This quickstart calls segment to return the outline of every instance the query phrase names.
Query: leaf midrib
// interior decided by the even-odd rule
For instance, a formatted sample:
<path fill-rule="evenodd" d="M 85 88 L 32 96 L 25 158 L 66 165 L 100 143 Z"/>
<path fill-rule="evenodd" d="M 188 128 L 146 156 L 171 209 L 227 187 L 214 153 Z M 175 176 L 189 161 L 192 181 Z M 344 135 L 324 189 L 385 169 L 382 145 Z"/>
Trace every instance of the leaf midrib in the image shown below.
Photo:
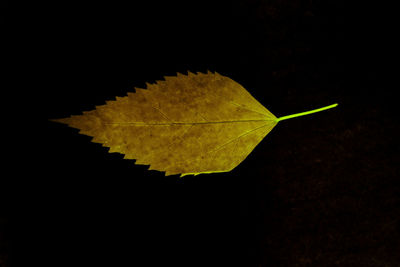
<path fill-rule="evenodd" d="M 274 119 L 258 119 L 256 120 L 242 120 L 222 121 L 218 121 L 198 122 L 174 122 L 156 123 L 136 122 L 119 122 L 105 123 L 109 125 L 134 126 L 163 126 L 180 125 L 184 125 L 213 124 L 230 123 L 251 122 L 271 121 L 272 122 L 277 121 Z"/>

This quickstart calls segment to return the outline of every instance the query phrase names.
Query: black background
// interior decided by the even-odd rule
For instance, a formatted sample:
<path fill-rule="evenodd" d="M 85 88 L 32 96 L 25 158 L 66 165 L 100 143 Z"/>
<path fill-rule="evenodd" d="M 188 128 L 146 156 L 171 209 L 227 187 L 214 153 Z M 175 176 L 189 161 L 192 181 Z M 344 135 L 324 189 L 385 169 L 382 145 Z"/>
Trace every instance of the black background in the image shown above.
<path fill-rule="evenodd" d="M 4 130 L 10 137 L 3 140 L 11 172 L 3 172 L 1 186 L 2 196 L 0 266 L 164 266 L 181 264 L 185 266 L 400 266 L 399 220 L 400 216 L 399 157 L 399 121 L 396 112 L 394 38 L 396 33 L 393 8 L 380 4 L 349 5 L 346 1 L 269 1 L 261 0 L 161 2 L 145 1 L 82 1 L 33 1 L 26 3 L 16 1 L 8 5 L 2 19 L 5 46 L 4 55 L 6 89 L 2 92 Z M 147 170 L 96 144 L 76 130 L 52 123 L 48 119 L 66 117 L 95 107 L 155 80 L 189 70 L 195 72 L 216 71 L 239 82 L 277 117 L 337 103 L 337 108 L 315 115 L 282 122 L 262 141 L 243 163 L 229 173 L 179 177 Z"/>

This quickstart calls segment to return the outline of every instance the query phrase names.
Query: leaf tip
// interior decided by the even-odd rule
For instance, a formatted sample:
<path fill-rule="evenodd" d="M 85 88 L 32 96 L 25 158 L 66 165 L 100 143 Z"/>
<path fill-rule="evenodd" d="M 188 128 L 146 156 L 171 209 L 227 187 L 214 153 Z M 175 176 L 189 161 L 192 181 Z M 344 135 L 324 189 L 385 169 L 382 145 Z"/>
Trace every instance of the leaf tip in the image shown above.
<path fill-rule="evenodd" d="M 71 119 L 67 117 L 67 118 L 52 119 L 48 119 L 48 121 L 53 122 L 64 124 L 68 124 L 67 125 L 69 124 L 69 119 Z"/>

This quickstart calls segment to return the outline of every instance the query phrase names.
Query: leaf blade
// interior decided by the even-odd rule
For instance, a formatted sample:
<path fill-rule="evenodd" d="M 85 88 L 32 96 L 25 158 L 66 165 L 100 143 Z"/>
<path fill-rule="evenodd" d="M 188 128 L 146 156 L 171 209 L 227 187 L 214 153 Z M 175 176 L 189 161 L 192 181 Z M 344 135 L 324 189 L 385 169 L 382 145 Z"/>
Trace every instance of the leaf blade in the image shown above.
<path fill-rule="evenodd" d="M 117 152 L 125 155 L 124 159 L 136 159 L 136 164 L 150 165 L 150 169 L 164 171 L 168 175 L 178 174 L 182 175 L 230 171 L 243 161 L 255 147 L 272 129 L 277 123 L 277 118 L 263 106 L 240 85 L 231 79 L 217 73 L 195 74 L 189 72 L 188 76 L 179 74 L 175 77 L 165 77 L 165 81 L 159 81 L 155 84 L 148 84 L 146 89 L 136 89 L 136 93 L 130 93 L 125 97 L 120 97 L 81 115 L 73 116 L 55 121 L 67 124 L 71 127 L 80 129 L 80 133 L 94 137 L 92 142 L 98 142 L 110 148 L 110 152 Z"/>

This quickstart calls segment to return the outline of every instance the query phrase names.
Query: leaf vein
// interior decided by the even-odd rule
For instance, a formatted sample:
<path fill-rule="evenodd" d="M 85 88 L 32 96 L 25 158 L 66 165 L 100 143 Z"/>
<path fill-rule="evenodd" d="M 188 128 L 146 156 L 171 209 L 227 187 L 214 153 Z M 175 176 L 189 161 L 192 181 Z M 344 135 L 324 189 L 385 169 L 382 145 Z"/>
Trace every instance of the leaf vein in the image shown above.
<path fill-rule="evenodd" d="M 230 123 L 251 122 L 269 121 L 271 122 L 275 121 L 272 119 L 258 119 L 254 120 L 242 120 L 222 121 L 216 121 L 196 122 L 180 122 L 160 123 L 156 123 L 136 122 L 119 122 L 105 123 L 110 125 L 131 126 L 165 126 L 184 125 L 188 125 L 207 124 L 211 124 Z"/>

